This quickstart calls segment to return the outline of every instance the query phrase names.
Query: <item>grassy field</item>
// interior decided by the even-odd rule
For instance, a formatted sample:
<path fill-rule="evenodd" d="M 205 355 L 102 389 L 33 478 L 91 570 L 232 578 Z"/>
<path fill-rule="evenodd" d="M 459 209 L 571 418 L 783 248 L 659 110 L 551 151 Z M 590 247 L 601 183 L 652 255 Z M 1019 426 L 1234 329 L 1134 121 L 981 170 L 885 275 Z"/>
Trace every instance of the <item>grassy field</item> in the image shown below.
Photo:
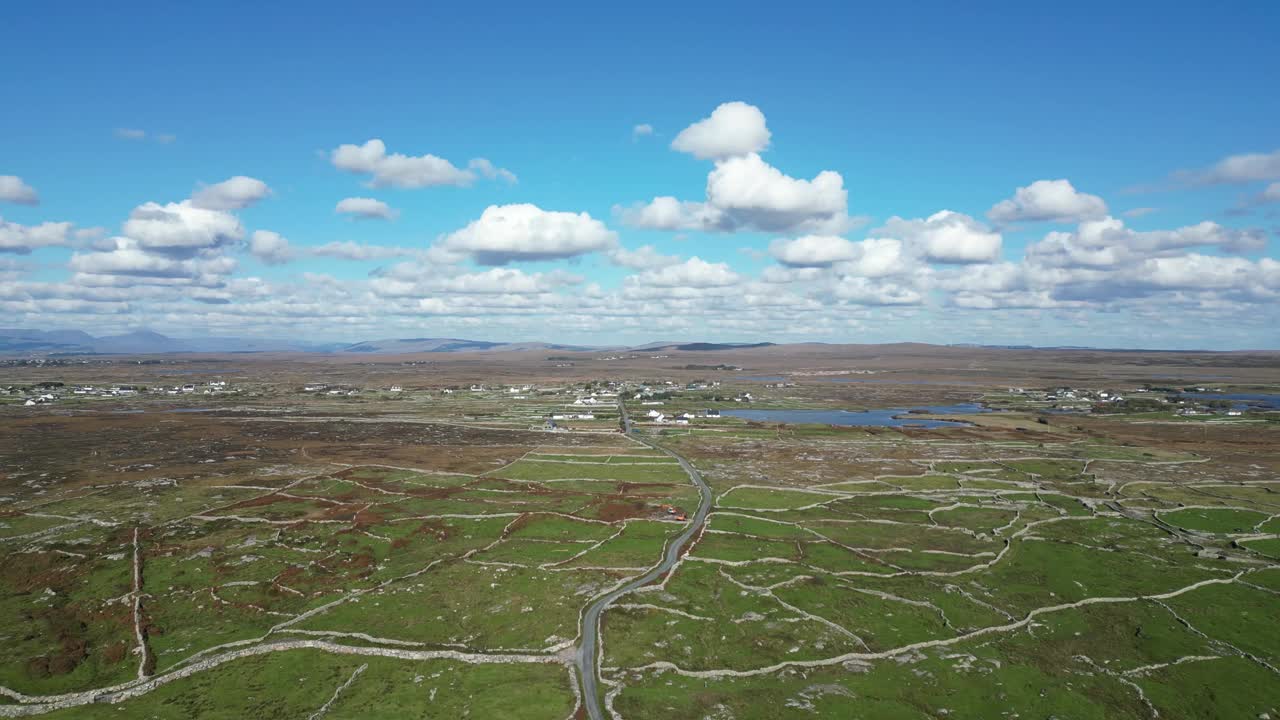
<path fill-rule="evenodd" d="M 699 492 L 674 458 L 619 434 L 612 403 L 566 432 L 545 430 L 548 415 L 575 411 L 586 387 L 511 392 L 495 381 L 484 392 L 431 388 L 330 399 L 260 385 L 261 397 L 199 413 L 111 412 L 104 401 L 36 413 L 6 407 L 0 438 L 0 618 L 0 717 L 22 698 L 135 686 L 148 691 L 48 713 L 56 718 L 424 717 L 581 718 L 573 661 L 583 611 L 597 598 L 655 565 L 699 505 Z M 671 572 L 617 599 L 601 616 L 601 688 L 616 716 L 736 720 L 750 718 L 1280 718 L 1280 429 L 1261 423 L 1245 434 L 1222 423 L 1158 422 L 1143 415 L 1040 417 L 1010 393 L 1000 400 L 1018 411 L 972 416 L 975 425 L 934 430 L 771 425 L 701 418 L 689 427 L 643 426 L 642 434 L 691 460 L 713 491 L 711 512 Z M 905 407 L 975 400 L 969 389 L 820 382 L 778 388 L 731 382 L 664 401 L 663 412 L 740 406 L 726 399 L 750 389 L 761 408 Z M 116 409 L 147 410 L 136 398 Z"/>

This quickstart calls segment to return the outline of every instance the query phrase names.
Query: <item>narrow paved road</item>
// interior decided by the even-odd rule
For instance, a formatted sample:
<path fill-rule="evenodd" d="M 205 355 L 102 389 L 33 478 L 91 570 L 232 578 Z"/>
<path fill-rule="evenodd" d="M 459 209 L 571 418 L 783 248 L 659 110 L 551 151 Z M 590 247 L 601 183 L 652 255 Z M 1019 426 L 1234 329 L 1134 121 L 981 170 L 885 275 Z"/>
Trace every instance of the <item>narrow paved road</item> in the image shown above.
<path fill-rule="evenodd" d="M 651 582 L 672 568 L 678 560 L 681 549 L 701 528 L 710 510 L 712 498 L 711 491 L 699 473 L 684 457 L 645 438 L 633 435 L 633 428 L 623 401 L 619 399 L 618 405 L 624 432 L 641 442 L 676 459 L 692 481 L 699 489 L 701 497 L 698 509 L 685 529 L 669 543 L 661 561 L 646 573 L 601 597 L 589 606 L 583 615 L 581 637 L 575 661 L 582 680 L 583 701 L 591 720 L 604 720 L 605 715 L 600 702 L 597 689 L 598 681 L 599 626 L 601 613 L 619 597 Z"/>

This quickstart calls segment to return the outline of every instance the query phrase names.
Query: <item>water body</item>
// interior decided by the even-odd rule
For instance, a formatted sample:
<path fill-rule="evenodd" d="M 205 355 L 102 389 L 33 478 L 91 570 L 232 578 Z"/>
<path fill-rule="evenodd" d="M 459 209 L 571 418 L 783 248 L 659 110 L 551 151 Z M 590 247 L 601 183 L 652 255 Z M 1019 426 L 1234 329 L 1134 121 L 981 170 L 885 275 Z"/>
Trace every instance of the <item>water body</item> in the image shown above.
<path fill-rule="evenodd" d="M 914 380 L 891 378 L 881 378 L 846 376 L 821 376 L 816 378 L 821 382 L 852 383 L 896 384 L 907 385 L 930 385 L 953 386 L 989 386 L 998 385 L 1000 383 L 967 381 Z"/>
<path fill-rule="evenodd" d="M 963 422 L 919 418 L 909 414 L 910 410 L 917 410 L 933 414 L 968 414 L 990 412 L 979 404 L 965 403 L 951 405 L 880 409 L 861 412 L 854 412 L 843 410 L 779 410 L 733 409 L 721 410 L 722 415 L 742 418 L 747 420 L 799 424 L 821 424 L 843 426 L 903 427 L 907 426 L 931 428 L 968 426 Z"/>
<path fill-rule="evenodd" d="M 780 382 L 792 382 L 811 381 L 837 383 L 857 383 L 882 384 L 959 386 L 988 386 L 999 385 L 999 383 L 956 380 L 952 381 L 905 379 L 886 377 L 848 376 L 794 376 L 772 375 L 739 375 L 732 379 L 740 381 L 769 383 Z"/>
<path fill-rule="evenodd" d="M 183 408 L 145 409 L 127 409 L 111 411 L 115 414 L 140 414 L 163 413 L 195 413 L 214 412 L 219 408 L 192 407 L 185 407 Z"/>
<path fill-rule="evenodd" d="M 1241 409 L 1249 407 L 1257 408 L 1259 407 L 1271 410 L 1280 410 L 1280 394 L 1246 393 L 1190 393 L 1181 395 L 1177 397 L 1192 400 L 1222 400 L 1234 402 L 1234 407 Z"/>

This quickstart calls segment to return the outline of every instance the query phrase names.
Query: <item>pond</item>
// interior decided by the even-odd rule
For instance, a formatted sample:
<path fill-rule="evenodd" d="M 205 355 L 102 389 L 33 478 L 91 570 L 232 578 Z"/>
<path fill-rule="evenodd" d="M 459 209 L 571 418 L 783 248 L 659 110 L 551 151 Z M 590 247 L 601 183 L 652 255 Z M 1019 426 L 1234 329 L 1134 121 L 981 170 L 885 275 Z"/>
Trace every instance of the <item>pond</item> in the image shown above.
<path fill-rule="evenodd" d="M 951 405 L 880 409 L 861 412 L 854 412 L 843 410 L 803 410 L 731 409 L 721 410 L 721 415 L 756 421 L 798 424 L 821 424 L 843 426 L 855 426 L 898 427 L 907 426 L 927 428 L 954 427 L 967 426 L 965 422 L 917 418 L 910 415 L 911 410 L 935 414 L 968 414 L 990 412 L 985 408 L 973 402 Z"/>
<path fill-rule="evenodd" d="M 815 378 L 822 382 L 845 383 L 890 384 L 911 385 L 971 386 L 986 386 L 997 385 L 1000 383 L 959 380 L 935 380 L 888 378 L 883 377 L 877 378 L 861 376 L 823 376 Z"/>
<path fill-rule="evenodd" d="M 1193 400 L 1214 400 L 1233 401 L 1233 405 L 1236 409 L 1257 408 L 1272 410 L 1280 410 L 1280 395 L 1276 394 L 1252 393 L 1186 393 L 1178 397 Z"/>
<path fill-rule="evenodd" d="M 738 381 L 768 383 L 810 381 L 833 383 L 856 383 L 879 384 L 916 385 L 962 386 L 972 386 L 976 387 L 998 385 L 1000 383 L 963 380 L 945 380 L 905 379 L 894 377 L 872 377 L 865 375 L 850 375 L 830 376 L 818 375 L 808 376 L 804 375 L 796 376 L 772 375 L 739 375 L 732 378 Z"/>
<path fill-rule="evenodd" d="M 182 407 L 178 408 L 166 408 L 152 409 L 140 408 L 113 410 L 113 414 L 135 414 L 158 413 L 194 413 L 215 412 L 219 408 L 197 407 Z"/>

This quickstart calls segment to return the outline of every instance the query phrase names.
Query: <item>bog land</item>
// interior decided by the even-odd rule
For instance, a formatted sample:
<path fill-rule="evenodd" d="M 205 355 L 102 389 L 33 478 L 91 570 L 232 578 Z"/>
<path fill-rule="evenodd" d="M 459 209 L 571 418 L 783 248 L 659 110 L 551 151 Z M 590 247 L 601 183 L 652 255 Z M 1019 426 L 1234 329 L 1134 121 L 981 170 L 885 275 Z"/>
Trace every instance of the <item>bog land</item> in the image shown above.
<path fill-rule="evenodd" d="M 285 355 L 96 357 L 5 361 L 0 376 L 0 717 L 99 718 L 576 718 L 1280 718 L 1280 411 L 1264 400 L 1280 392 L 1278 354 L 988 350 L 966 348 L 781 346 L 620 357 L 592 352 L 341 358 Z M 768 419 L 834 415 L 895 409 L 886 424 L 781 422 Z"/>

